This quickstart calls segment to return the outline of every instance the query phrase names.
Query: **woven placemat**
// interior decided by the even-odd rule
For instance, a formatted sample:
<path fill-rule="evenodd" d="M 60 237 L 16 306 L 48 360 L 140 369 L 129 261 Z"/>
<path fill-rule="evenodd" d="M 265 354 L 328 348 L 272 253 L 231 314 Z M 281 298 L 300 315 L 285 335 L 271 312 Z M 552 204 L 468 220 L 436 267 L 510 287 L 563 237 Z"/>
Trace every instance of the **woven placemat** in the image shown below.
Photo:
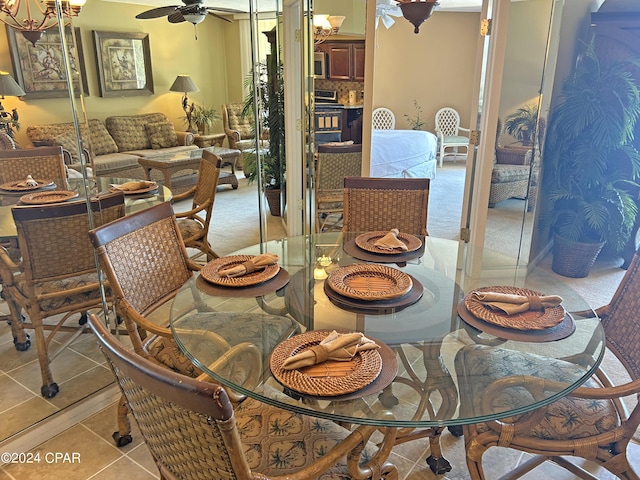
<path fill-rule="evenodd" d="M 325 282 L 333 290 L 343 296 L 360 300 L 377 301 L 401 297 L 410 291 L 412 287 L 411 277 L 397 269 L 382 265 L 364 263 L 362 264 L 353 264 L 338 268 L 330 273 Z"/>
<path fill-rule="evenodd" d="M 411 275 L 412 287 L 408 293 L 400 297 L 384 300 L 362 300 L 343 296 L 332 290 L 325 281 L 324 292 L 332 303 L 342 309 L 356 313 L 362 313 L 378 315 L 384 315 L 398 312 L 407 307 L 416 303 L 422 298 L 424 291 L 423 285 Z"/>
<path fill-rule="evenodd" d="M 508 286 L 490 286 L 476 289 L 465 296 L 463 300 L 470 313 L 487 322 L 506 328 L 521 330 L 540 330 L 553 327 L 562 322 L 565 316 L 565 309 L 561 305 L 550 308 L 546 308 L 542 311 L 527 311 L 512 315 L 507 315 L 506 313 L 490 309 L 472 296 L 472 292 L 491 292 L 502 293 L 526 296 L 544 296 L 539 292 L 523 288 Z"/>
<path fill-rule="evenodd" d="M 353 258 L 370 262 L 381 263 L 395 263 L 399 266 L 404 266 L 409 261 L 424 256 L 425 247 L 424 243 L 416 250 L 410 252 L 394 253 L 388 253 L 384 254 L 371 252 L 364 250 L 357 246 L 354 239 L 349 239 L 343 245 L 343 251 Z"/>
<path fill-rule="evenodd" d="M 227 287 L 245 287 L 261 283 L 271 279 L 276 276 L 281 267 L 278 264 L 270 265 L 264 269 L 255 271 L 238 277 L 221 277 L 218 273 L 220 270 L 240 265 L 256 256 L 254 255 L 233 255 L 212 260 L 202 267 L 201 272 L 201 277 L 211 283 Z"/>
<path fill-rule="evenodd" d="M 8 191 L 14 191 L 19 192 L 28 191 L 32 191 L 47 187 L 56 186 L 52 180 L 48 180 L 34 179 L 38 184 L 35 186 L 20 185 L 26 182 L 23 180 L 10 182 L 0 185 L 0 189 Z"/>
<path fill-rule="evenodd" d="M 114 186 L 110 186 L 109 191 L 114 192 L 121 192 L 125 195 L 136 195 L 145 193 L 153 191 L 158 189 L 158 184 L 152 181 L 152 184 L 135 190 L 122 190 Z"/>
<path fill-rule="evenodd" d="M 467 308 L 463 299 L 459 302 L 457 310 L 460 317 L 465 323 L 477 330 L 494 336 L 499 339 L 520 341 L 525 342 L 545 342 L 561 340 L 573 334 L 576 328 L 575 321 L 569 313 L 566 313 L 564 317 L 560 323 L 553 327 L 540 330 L 521 330 L 502 327 L 485 321 L 472 314 Z"/>
<path fill-rule="evenodd" d="M 388 231 L 373 231 L 358 235 L 355 239 L 355 244 L 360 248 L 367 251 L 379 254 L 388 255 L 403 253 L 403 250 L 386 250 L 375 245 L 375 242 L 382 238 L 390 232 Z M 422 245 L 421 239 L 413 235 L 400 232 L 396 237 L 407 246 L 407 252 L 411 252 L 419 249 Z"/>
<path fill-rule="evenodd" d="M 318 344 L 330 334 L 332 330 L 318 330 L 303 333 L 290 338 L 282 342 L 275 347 L 270 358 L 270 368 L 275 379 L 285 387 L 298 393 L 315 396 L 326 397 L 335 397 L 352 393 L 361 389 L 372 383 L 382 371 L 382 357 L 377 349 L 358 352 L 350 362 L 337 362 L 345 365 L 339 376 L 308 376 L 300 370 L 284 370 L 282 366 L 286 359 L 310 347 Z M 338 331 L 338 333 L 353 333 L 344 331 Z M 382 349 L 382 344 L 375 340 L 379 344 Z M 344 369 L 349 370 L 344 374 Z"/>
<path fill-rule="evenodd" d="M 209 295 L 216 296 L 239 298 L 253 298 L 263 296 L 278 291 L 287 285 L 290 280 L 290 274 L 281 267 L 275 277 L 259 284 L 242 287 L 230 287 L 218 285 L 208 282 L 200 274 L 196 280 L 196 287 L 201 291 Z"/>
<path fill-rule="evenodd" d="M 78 192 L 75 192 L 63 190 L 54 190 L 50 191 L 47 191 L 27 194 L 20 197 L 20 201 L 25 204 L 34 205 L 38 205 L 64 202 L 71 199 L 79 196 Z"/>

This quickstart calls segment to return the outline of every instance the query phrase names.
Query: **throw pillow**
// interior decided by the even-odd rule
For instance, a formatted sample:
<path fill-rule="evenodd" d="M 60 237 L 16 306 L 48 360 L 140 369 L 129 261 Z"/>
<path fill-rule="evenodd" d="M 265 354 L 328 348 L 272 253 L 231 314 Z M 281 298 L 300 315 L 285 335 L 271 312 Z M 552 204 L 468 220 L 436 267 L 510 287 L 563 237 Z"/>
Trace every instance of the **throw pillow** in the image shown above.
<path fill-rule="evenodd" d="M 79 160 L 76 137 L 74 133 L 70 131 L 57 135 L 54 139 L 54 143 L 61 146 L 61 147 L 69 152 L 71 156 L 74 160 Z"/>
<path fill-rule="evenodd" d="M 173 125 L 169 122 L 162 122 L 158 123 L 150 123 L 145 125 L 145 126 L 149 140 L 153 149 L 158 149 L 178 146 L 179 145 L 176 133 Z"/>

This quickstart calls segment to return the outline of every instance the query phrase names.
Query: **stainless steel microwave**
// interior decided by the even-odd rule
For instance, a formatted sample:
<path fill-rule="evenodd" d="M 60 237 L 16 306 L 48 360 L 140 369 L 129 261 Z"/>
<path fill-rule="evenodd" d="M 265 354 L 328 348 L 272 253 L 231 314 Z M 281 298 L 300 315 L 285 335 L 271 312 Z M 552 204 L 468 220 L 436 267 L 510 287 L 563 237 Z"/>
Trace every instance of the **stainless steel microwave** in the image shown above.
<path fill-rule="evenodd" d="M 326 78 L 326 54 L 323 52 L 314 52 L 314 68 L 313 72 L 315 78 Z"/>

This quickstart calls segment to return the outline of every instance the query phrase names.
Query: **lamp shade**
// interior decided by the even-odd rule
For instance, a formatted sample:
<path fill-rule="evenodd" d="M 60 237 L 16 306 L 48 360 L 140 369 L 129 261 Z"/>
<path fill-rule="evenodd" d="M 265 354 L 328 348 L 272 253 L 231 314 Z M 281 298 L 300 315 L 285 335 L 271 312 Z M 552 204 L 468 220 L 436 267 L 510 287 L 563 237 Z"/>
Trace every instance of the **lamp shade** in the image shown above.
<path fill-rule="evenodd" d="M 27 95 L 21 87 L 20 87 L 9 73 L 0 71 L 0 96 L 16 96 L 18 97 Z"/>
<path fill-rule="evenodd" d="M 182 75 L 178 75 L 176 79 L 172 85 L 169 90 L 176 92 L 182 92 L 186 93 L 191 92 L 199 92 L 199 88 L 195 84 L 189 75 L 180 74 Z"/>

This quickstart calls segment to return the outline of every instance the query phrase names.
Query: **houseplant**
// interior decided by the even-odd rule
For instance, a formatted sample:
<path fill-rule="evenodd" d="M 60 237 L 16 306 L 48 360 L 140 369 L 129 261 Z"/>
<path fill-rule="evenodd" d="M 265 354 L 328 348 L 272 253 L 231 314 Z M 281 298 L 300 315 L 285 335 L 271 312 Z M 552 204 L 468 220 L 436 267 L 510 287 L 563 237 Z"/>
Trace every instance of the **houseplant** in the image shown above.
<path fill-rule="evenodd" d="M 278 60 L 278 56 L 272 53 L 268 58 L 266 64 L 260 64 L 257 89 L 259 99 L 254 102 L 254 89 L 250 88 L 245 103 L 245 112 L 255 112 L 255 105 L 258 104 L 258 118 L 262 119 L 260 123 L 262 127 L 269 131 L 269 149 L 263 151 L 260 164 L 262 185 L 272 215 L 279 216 L 282 210 L 280 201 L 284 192 L 285 184 L 284 180 L 286 165 L 284 137 L 285 133 L 284 120 L 284 91 L 282 75 L 283 71 L 282 63 Z M 245 156 L 244 171 L 251 183 L 258 178 L 258 167 L 257 156 L 254 154 Z M 253 72 L 248 80 L 253 82 Z"/>
<path fill-rule="evenodd" d="M 191 114 L 192 121 L 198 129 L 199 133 L 203 134 L 213 127 L 218 120 L 220 120 L 220 116 L 218 112 L 214 107 L 210 107 L 195 105 L 195 106 Z"/>
<path fill-rule="evenodd" d="M 550 233 L 554 237 L 553 270 L 562 275 L 577 278 L 587 276 L 602 247 L 607 245 L 619 253 L 628 240 L 637 214 L 637 207 L 630 192 L 638 188 L 636 181 L 640 174 L 640 153 L 632 146 L 634 126 L 640 115 L 640 92 L 630 71 L 640 65 L 630 60 L 605 64 L 599 60 L 592 41 L 577 64 L 574 73 L 564 82 L 562 92 L 563 100 L 552 116 L 545 149 L 543 182 L 546 194 L 547 207 L 541 218 L 541 225 L 549 227 Z"/>
<path fill-rule="evenodd" d="M 411 116 L 408 114 L 404 114 L 405 118 L 409 124 L 412 130 L 421 130 L 425 123 L 423 119 L 421 118 L 422 110 L 421 106 L 418 103 L 414 98 L 413 103 L 414 108 L 416 111 L 415 117 Z"/>
<path fill-rule="evenodd" d="M 536 130 L 536 126 L 538 119 L 538 105 L 534 103 L 530 103 L 516 109 L 516 111 L 508 115 L 505 119 L 505 129 L 507 133 L 515 138 L 524 146 L 532 146 L 533 142 L 533 136 Z"/>

